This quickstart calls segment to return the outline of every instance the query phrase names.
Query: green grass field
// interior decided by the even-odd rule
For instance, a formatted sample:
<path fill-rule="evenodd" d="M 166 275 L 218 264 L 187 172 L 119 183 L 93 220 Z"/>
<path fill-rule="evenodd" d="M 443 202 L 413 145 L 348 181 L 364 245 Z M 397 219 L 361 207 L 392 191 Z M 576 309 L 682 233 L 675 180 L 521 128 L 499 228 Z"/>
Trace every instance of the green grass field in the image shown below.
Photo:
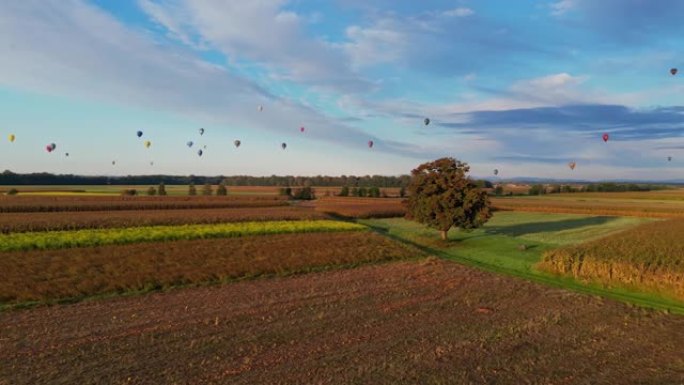
<path fill-rule="evenodd" d="M 450 230 L 448 243 L 439 239 L 437 231 L 429 229 L 419 224 L 398 218 L 361 220 L 358 221 L 389 237 L 417 246 L 427 253 L 468 265 L 499 273 L 516 276 L 554 286 L 590 294 L 598 295 L 644 306 L 664 309 L 684 314 L 684 304 L 679 301 L 652 294 L 617 288 L 606 288 L 599 285 L 586 284 L 573 279 L 560 277 L 539 271 L 533 266 L 541 260 L 543 252 L 562 245 L 576 244 L 600 238 L 653 220 L 645 218 L 634 218 L 515 212 L 498 212 L 483 228 L 469 232 Z M 526 245 L 525 251 L 520 249 L 520 245 Z"/>

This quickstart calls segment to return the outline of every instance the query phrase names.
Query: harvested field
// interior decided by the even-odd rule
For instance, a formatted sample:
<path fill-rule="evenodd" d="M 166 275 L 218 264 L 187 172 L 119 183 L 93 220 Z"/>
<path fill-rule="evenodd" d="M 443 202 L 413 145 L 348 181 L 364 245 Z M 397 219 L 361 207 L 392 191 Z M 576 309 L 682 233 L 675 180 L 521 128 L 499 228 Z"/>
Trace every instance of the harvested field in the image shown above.
<path fill-rule="evenodd" d="M 583 199 L 584 193 L 572 194 L 572 199 L 568 197 L 536 197 L 514 198 L 491 198 L 494 208 L 498 210 L 511 211 L 519 211 L 553 213 L 561 213 L 595 215 L 624 216 L 631 216 L 661 218 L 684 218 L 684 203 L 673 200 L 666 201 L 634 200 L 600 199 L 587 197 Z"/>
<path fill-rule="evenodd" d="M 628 384 L 678 384 L 684 382 L 684 317 L 649 311 L 593 297 L 574 294 L 441 261 L 393 263 L 269 280 L 249 281 L 215 287 L 178 290 L 146 296 L 0 313 L 0 383 L 13 385 L 58 383 L 145 384 L 447 384 Z"/>
<path fill-rule="evenodd" d="M 91 229 L 67 231 L 35 232 L 0 234 L 0 251 L 15 251 L 42 250 L 124 244 L 143 242 L 155 242 L 181 240 L 238 237 L 244 236 L 289 233 L 324 232 L 343 231 L 357 231 L 367 229 L 363 225 L 347 222 L 328 220 L 315 220 L 313 221 L 269 221 L 169 226 L 157 226 L 135 227 L 104 229 Z"/>
<path fill-rule="evenodd" d="M 537 266 L 541 269 L 550 272 L 602 283 L 608 285 L 616 285 L 656 292 L 684 300 L 684 219 L 667 220 L 650 223 L 598 240 L 574 246 L 566 247 L 546 252 L 542 262 Z"/>
<path fill-rule="evenodd" d="M 140 196 L 134 197 L 112 196 L 0 196 L 0 213 L 27 212 L 101 211 L 124 210 L 164 210 L 202 208 L 264 207 L 283 206 L 288 204 L 285 198 L 273 196 L 227 196 L 223 197 L 213 196 L 200 196 L 186 197 L 170 196 L 156 197 Z"/>
<path fill-rule="evenodd" d="M 181 285 L 216 282 L 263 275 L 286 274 L 313 270 L 331 266 L 350 265 L 421 256 L 421 252 L 370 232 L 348 233 L 288 234 L 234 239 L 200 240 L 85 248 L 45 252 L 41 251 L 6 253 L 0 253 L 0 269 L 3 273 L 3 278 L 0 282 L 0 305 L 10 305 L 29 302 L 48 302 L 69 299 L 77 299 L 97 295 L 147 291 Z"/>
<path fill-rule="evenodd" d="M 393 198 L 368 198 L 346 197 L 325 197 L 315 201 L 313 204 L 316 210 L 320 212 L 352 218 L 383 218 L 404 216 L 406 212 L 405 208 L 402 203 L 403 199 Z"/>
<path fill-rule="evenodd" d="M 281 220 L 307 220 L 324 219 L 328 217 L 323 213 L 317 212 L 312 208 L 285 206 L 274 207 L 248 207 L 208 209 L 145 210 L 97 211 L 70 212 L 67 214 L 60 212 L 34 213 L 3 213 L 0 217 L 0 233 L 39 231 L 53 231 L 125 227 L 163 225 L 204 224 L 231 222 Z"/>

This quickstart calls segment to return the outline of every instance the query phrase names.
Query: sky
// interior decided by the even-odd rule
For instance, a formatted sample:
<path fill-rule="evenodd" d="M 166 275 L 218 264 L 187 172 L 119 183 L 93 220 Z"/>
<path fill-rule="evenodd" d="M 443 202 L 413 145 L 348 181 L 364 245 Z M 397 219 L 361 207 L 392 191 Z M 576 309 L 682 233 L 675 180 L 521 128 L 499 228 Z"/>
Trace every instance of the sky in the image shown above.
<path fill-rule="evenodd" d="M 676 0 L 423 0 L 25 0 L 0 3 L 0 171 L 122 175 L 132 174 L 257 175 L 404 175 L 421 163 L 449 155 L 468 163 L 474 176 L 516 177 L 667 180 L 684 178 L 684 58 L 681 52 L 683 2 Z M 669 69 L 680 66 L 683 73 L 672 76 Z M 56 150 L 48 154 L 44 146 L 55 142 Z"/>

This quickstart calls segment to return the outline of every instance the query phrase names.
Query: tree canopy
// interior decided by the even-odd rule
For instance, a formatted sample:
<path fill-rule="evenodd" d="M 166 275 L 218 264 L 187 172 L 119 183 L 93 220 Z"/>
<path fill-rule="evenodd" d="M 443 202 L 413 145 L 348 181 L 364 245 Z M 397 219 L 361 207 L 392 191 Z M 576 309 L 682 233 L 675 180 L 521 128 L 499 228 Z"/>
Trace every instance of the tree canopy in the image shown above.
<path fill-rule="evenodd" d="M 467 175 L 470 169 L 468 165 L 453 158 L 442 158 L 432 162 L 424 163 L 412 171 L 411 178 L 408 188 L 407 211 L 407 218 L 424 224 L 441 232 L 442 239 L 446 239 L 448 231 L 453 227 L 468 230 L 482 226 L 491 217 L 490 204 L 486 191 L 482 190 Z"/>

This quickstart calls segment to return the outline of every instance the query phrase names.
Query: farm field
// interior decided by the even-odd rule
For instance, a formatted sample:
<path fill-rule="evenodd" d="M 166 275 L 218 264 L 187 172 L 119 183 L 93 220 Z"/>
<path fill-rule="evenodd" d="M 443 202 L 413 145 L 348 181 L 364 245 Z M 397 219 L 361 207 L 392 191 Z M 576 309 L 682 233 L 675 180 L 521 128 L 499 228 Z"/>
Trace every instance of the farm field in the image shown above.
<path fill-rule="evenodd" d="M 328 220 L 315 220 L 313 221 L 269 221 L 167 226 L 157 226 L 135 227 L 104 229 L 90 229 L 67 231 L 32 232 L 0 234 L 0 251 L 42 250 L 124 244 L 143 242 L 153 242 L 200 239 L 240 237 L 242 236 L 292 233 L 327 232 L 340 231 L 362 231 L 366 227 L 353 223 Z"/>
<path fill-rule="evenodd" d="M 228 196 L 224 197 L 214 196 L 175 197 L 171 196 L 159 197 L 138 196 L 134 197 L 110 196 L 0 196 L 0 213 L 33 212 L 64 212 L 87 211 L 138 210 L 162 210 L 206 208 L 264 207 L 285 206 L 289 203 L 284 198 L 273 196 Z"/>
<path fill-rule="evenodd" d="M 498 212 L 483 228 L 469 232 L 450 231 L 448 243 L 438 240 L 436 232 L 412 222 L 398 218 L 364 220 L 360 221 L 379 232 L 395 239 L 414 245 L 429 254 L 486 270 L 523 278 L 579 292 L 603 296 L 645 306 L 658 308 L 684 314 L 684 303 L 670 296 L 639 289 L 619 287 L 608 287 L 604 285 L 588 283 L 539 270 L 536 266 L 542 260 L 544 252 L 565 246 L 574 245 L 599 239 L 631 229 L 641 224 L 652 222 L 655 219 L 635 217 L 628 218 L 614 217 L 601 217 L 571 214 L 526 213 L 522 212 Z"/>
<path fill-rule="evenodd" d="M 121 210 L 121 197 L 18 197 L 43 207 L 114 206 L 108 211 L 13 212 L 0 214 L 0 272 L 0 361 L 0 384 L 49 384 L 56 374 L 63 383 L 311 383 L 484 383 L 612 383 L 617 379 L 675 383 L 684 381 L 684 364 L 681 353 L 684 324 L 684 313 L 684 302 L 669 295 L 553 274 L 537 266 L 546 253 L 587 245 L 667 222 L 657 218 L 500 211 L 482 228 L 468 233 L 452 230 L 448 242 L 439 240 L 436 231 L 395 216 L 403 214 L 401 199 L 328 197 L 292 205 L 273 196 L 217 197 L 136 197 L 140 210 Z M 231 208 L 194 207 L 215 202 L 233 204 Z M 168 202 L 169 208 L 157 209 L 158 202 Z"/>
<path fill-rule="evenodd" d="M 0 233 L 39 231 L 72 230 L 83 229 L 163 225 L 204 224 L 231 222 L 277 220 L 305 220 L 326 219 L 327 215 L 310 208 L 290 206 L 276 206 L 272 207 L 245 207 L 210 209 L 210 208 L 162 210 L 131 210 L 109 211 L 87 211 L 69 212 L 67 216 L 62 212 L 3 213 L 0 217 Z"/>
<path fill-rule="evenodd" d="M 313 206 L 318 212 L 351 218 L 372 218 L 397 217 L 405 215 L 405 208 L 402 203 L 403 199 L 399 198 L 369 198 L 347 197 L 324 197 L 310 203 L 305 204 L 305 206 Z"/>
<path fill-rule="evenodd" d="M 205 240 L 187 240 L 163 243 L 149 242 L 128 245 L 43 251 L 1 253 L 0 263 L 3 279 L 0 283 L 0 306 L 71 301 L 96 296 L 144 292 L 172 287 L 222 282 L 267 275 L 279 275 L 310 271 L 335 266 L 351 266 L 364 263 L 413 258 L 423 255 L 419 250 L 373 233 L 359 231 L 309 234 L 288 234 Z"/>
<path fill-rule="evenodd" d="M 574 293 L 466 267 L 448 261 L 430 260 L 392 263 L 292 277 L 240 282 L 229 285 L 169 291 L 142 296 L 0 313 L 0 383 L 14 385 L 59 383 L 144 384 L 196 384 L 219 383 L 244 384 L 391 384 L 491 383 L 502 384 L 613 384 L 617 383 L 674 384 L 684 382 L 684 318 L 632 307 L 612 301 Z"/>
<path fill-rule="evenodd" d="M 660 218 L 677 218 L 684 217 L 684 201 L 680 199 L 684 194 L 678 190 L 665 196 L 663 191 L 638 193 L 582 193 L 519 197 L 495 197 L 491 199 L 494 207 L 499 210 L 557 213 L 568 213 L 594 215 L 633 216 Z"/>
<path fill-rule="evenodd" d="M 645 288 L 684 300 L 684 219 L 672 219 L 648 224 L 595 241 L 553 250 L 546 252 L 539 268 L 550 272 L 605 284 L 643 289 Z"/>

